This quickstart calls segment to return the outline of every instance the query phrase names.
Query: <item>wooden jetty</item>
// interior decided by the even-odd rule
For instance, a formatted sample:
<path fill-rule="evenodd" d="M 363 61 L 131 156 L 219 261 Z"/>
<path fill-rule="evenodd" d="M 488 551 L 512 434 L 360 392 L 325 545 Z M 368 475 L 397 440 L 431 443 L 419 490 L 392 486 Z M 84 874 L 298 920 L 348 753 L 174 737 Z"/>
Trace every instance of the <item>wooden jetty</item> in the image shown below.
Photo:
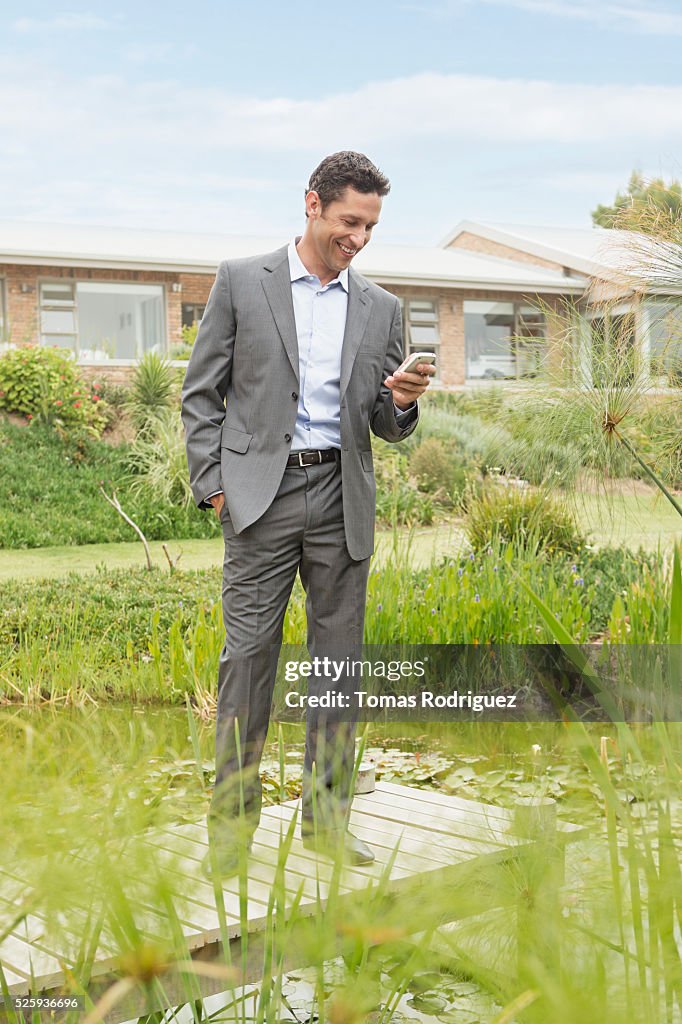
<path fill-rule="evenodd" d="M 394 924 L 408 934 L 425 927 L 418 907 L 432 907 L 439 893 L 457 893 L 456 898 L 443 900 L 443 924 L 508 903 L 516 903 L 519 919 L 519 944 L 525 943 L 532 928 L 550 927 L 544 902 L 540 922 L 534 910 L 543 888 L 555 895 L 562 876 L 564 845 L 586 835 L 581 827 L 555 820 L 551 801 L 524 801 L 513 811 L 441 793 L 381 781 L 371 793 L 355 796 L 350 821 L 352 831 L 372 846 L 377 860 L 370 866 L 335 868 L 330 861 L 303 848 L 297 826 L 282 874 L 286 903 L 297 900 L 296 926 L 287 937 L 287 968 L 301 967 L 306 943 L 297 940 L 296 928 L 305 929 L 333 892 L 335 913 L 347 909 L 347 920 L 380 889 L 382 896 L 381 923 L 385 930 Z M 208 847 L 205 822 L 148 831 L 143 837 L 160 866 L 166 865 L 179 924 L 193 960 L 224 962 L 224 943 L 229 941 L 231 962 L 240 966 L 243 983 L 258 981 L 263 975 L 264 955 L 280 846 L 293 817 L 299 814 L 300 800 L 265 807 L 247 864 L 246 889 L 237 876 L 225 880 L 222 887 L 226 930 L 221 930 L 214 887 L 200 872 L 200 863 Z M 46 935 L 46 923 L 38 910 L 25 916 L 0 944 L 0 960 L 10 995 L 58 994 L 68 991 L 67 973 L 74 965 L 73 940 L 62 948 Z M 103 931 L 86 990 L 94 1003 L 120 977 L 119 948 L 110 932 Z M 0 867 L 0 921 L 10 922 L 28 892 L 19 870 Z M 140 984 L 104 1018 L 113 1024 L 162 1008 L 156 997 Z M 169 920 L 159 907 L 134 907 L 136 924 L 150 942 L 171 941 Z M 168 972 L 161 977 L 167 1007 L 187 1002 L 187 990 L 177 972 Z M 500 866 L 526 871 L 530 887 L 500 884 Z M 223 979 L 197 977 L 202 996 L 230 988 Z"/>

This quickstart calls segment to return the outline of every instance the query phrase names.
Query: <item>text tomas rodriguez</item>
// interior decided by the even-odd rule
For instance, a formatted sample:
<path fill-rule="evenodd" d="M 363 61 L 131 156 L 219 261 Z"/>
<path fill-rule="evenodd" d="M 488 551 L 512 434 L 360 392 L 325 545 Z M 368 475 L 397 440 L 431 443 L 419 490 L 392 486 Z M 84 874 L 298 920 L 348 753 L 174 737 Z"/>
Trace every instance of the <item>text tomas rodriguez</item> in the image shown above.
<path fill-rule="evenodd" d="M 470 691 L 461 694 L 457 691 L 447 694 L 438 694 L 427 690 L 416 693 L 399 695 L 389 694 L 376 694 L 365 691 L 355 691 L 351 694 L 331 691 L 320 694 L 303 694 L 290 690 L 285 696 L 285 702 L 288 708 L 300 708 L 309 707 L 348 709 L 353 707 L 358 708 L 390 710 L 395 709 L 467 709 L 476 712 L 497 708 L 516 709 L 517 694 L 481 694 Z"/>

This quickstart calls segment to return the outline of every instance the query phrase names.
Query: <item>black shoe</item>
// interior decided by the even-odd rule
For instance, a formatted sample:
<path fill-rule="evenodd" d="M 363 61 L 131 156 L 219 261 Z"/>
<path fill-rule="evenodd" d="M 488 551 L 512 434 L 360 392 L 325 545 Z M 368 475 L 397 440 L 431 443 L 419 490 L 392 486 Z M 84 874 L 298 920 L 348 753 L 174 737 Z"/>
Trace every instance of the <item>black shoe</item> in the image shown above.
<path fill-rule="evenodd" d="M 239 846 L 234 845 L 216 851 L 217 868 L 219 877 L 227 878 L 236 874 L 239 871 L 241 851 Z M 209 850 L 201 862 L 201 869 L 203 874 L 207 879 L 212 880 L 213 876 L 213 865 L 212 863 L 213 851 L 209 846 Z M 252 843 L 248 842 L 246 849 L 247 855 L 251 851 Z"/>
<path fill-rule="evenodd" d="M 344 862 L 356 865 L 366 865 L 372 863 L 375 859 L 375 855 L 369 846 L 349 831 L 340 832 L 336 830 L 321 831 L 316 834 L 312 832 L 302 832 L 301 839 L 304 847 L 334 859 L 338 857 L 341 850 Z"/>

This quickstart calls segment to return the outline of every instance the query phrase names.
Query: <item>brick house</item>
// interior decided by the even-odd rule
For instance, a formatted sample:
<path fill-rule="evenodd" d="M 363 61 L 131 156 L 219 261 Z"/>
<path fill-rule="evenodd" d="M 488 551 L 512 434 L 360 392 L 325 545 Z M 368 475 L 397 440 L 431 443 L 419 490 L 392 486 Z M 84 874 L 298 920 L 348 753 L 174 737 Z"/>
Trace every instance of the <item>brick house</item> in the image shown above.
<path fill-rule="evenodd" d="M 567 342 L 551 314 L 567 300 L 583 308 L 586 323 L 604 332 L 595 296 L 620 288 L 624 311 L 634 303 L 634 292 L 623 285 L 613 260 L 603 252 L 605 241 L 617 237 L 616 231 L 491 226 L 463 221 L 436 247 L 394 246 L 373 242 L 352 263 L 363 274 L 397 296 L 402 304 L 406 352 L 425 349 L 438 352 L 438 380 L 444 387 L 459 387 L 484 381 L 516 381 L 535 374 L 542 360 L 563 358 Z M 287 240 L 70 225 L 0 222 L 0 341 L 6 345 L 27 342 L 71 348 L 85 371 L 123 381 L 144 352 L 154 350 L 172 357 L 185 327 L 201 319 L 219 260 L 268 252 Z M 648 358 L 652 358 L 679 323 L 663 299 L 652 313 L 639 316 L 632 343 Z M 664 313 L 665 328 L 653 328 Z"/>

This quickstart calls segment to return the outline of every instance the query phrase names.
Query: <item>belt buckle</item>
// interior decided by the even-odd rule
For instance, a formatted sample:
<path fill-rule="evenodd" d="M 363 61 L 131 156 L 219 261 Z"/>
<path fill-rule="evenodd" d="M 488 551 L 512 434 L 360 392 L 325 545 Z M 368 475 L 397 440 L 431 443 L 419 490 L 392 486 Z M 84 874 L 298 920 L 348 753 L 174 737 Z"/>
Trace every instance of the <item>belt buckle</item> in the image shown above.
<path fill-rule="evenodd" d="M 322 453 L 318 450 L 312 450 L 310 451 L 297 453 L 298 457 L 299 466 L 304 467 L 308 467 L 322 462 Z"/>

